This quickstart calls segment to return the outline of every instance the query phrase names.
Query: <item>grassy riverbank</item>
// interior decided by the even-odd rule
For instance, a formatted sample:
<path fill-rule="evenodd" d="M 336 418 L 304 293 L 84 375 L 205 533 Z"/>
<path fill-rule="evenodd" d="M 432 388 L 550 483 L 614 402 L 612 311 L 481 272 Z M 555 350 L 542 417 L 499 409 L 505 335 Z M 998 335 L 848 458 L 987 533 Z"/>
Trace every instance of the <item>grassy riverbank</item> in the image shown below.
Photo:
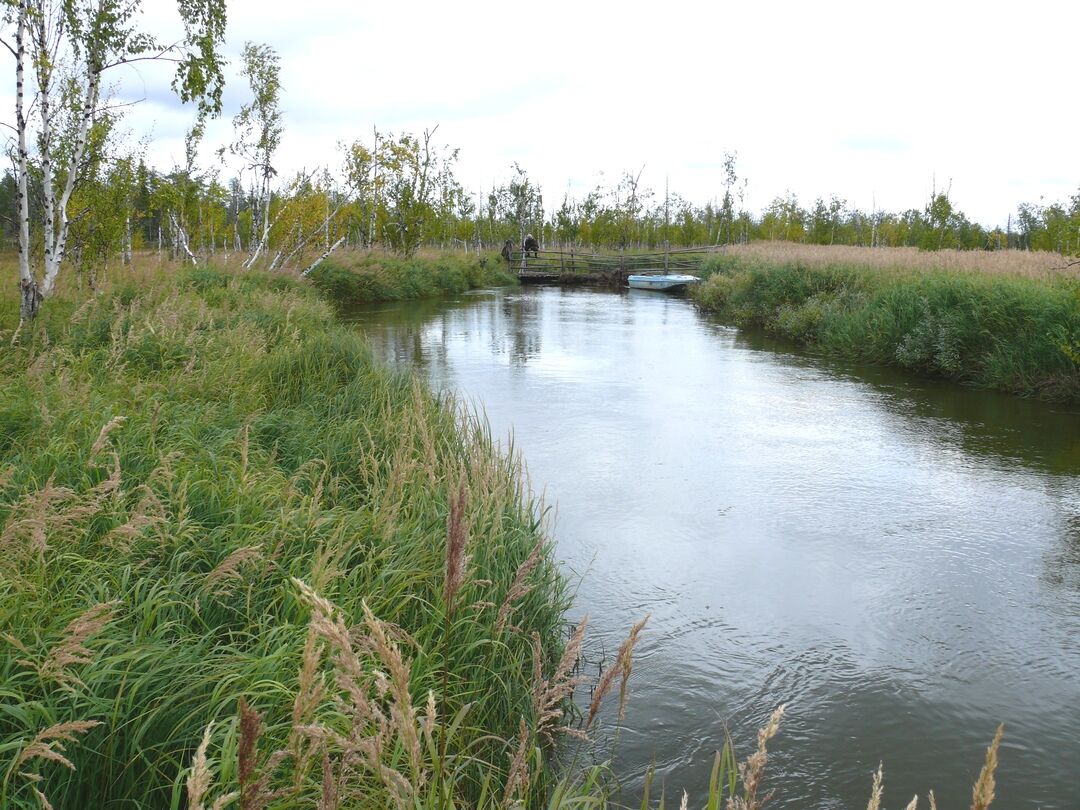
<path fill-rule="evenodd" d="M 100 296 L 49 300 L 39 321 L 0 354 L 0 790 L 2 807 L 37 807 L 39 790 L 57 807 L 126 806 L 205 806 L 234 789 L 284 791 L 275 806 L 298 806 L 333 793 L 347 806 L 387 807 L 408 797 L 504 795 L 514 753 L 532 767 L 532 788 L 511 785 L 511 796 L 540 791 L 538 736 L 559 718 L 537 716 L 538 700 L 558 684 L 566 593 L 538 527 L 517 463 L 498 454 L 483 428 L 408 379 L 376 367 L 358 335 L 335 324 L 330 308 L 305 286 L 281 276 L 200 269 L 125 281 Z M 5 302 L 4 343 L 12 338 L 14 304 Z"/>
<path fill-rule="evenodd" d="M 830 353 L 875 363 L 891 364 L 977 386 L 1071 402 L 1080 402 L 1080 282 L 1075 275 L 1027 267 L 1024 274 L 1007 272 L 999 260 L 988 260 L 994 267 L 978 270 L 973 254 L 962 269 L 935 267 L 932 257 L 917 254 L 922 264 L 883 250 L 851 250 L 840 260 L 830 256 L 776 255 L 760 251 L 716 256 L 705 264 L 706 281 L 693 293 L 698 305 L 742 325 L 751 325 Z"/>
<path fill-rule="evenodd" d="M 312 281 L 336 303 L 344 305 L 393 300 L 421 298 L 464 292 L 476 288 L 517 284 L 516 278 L 506 272 L 506 264 L 494 253 L 480 257 L 462 254 L 434 253 L 405 258 L 378 252 L 357 252 L 334 254 L 311 274 Z"/>

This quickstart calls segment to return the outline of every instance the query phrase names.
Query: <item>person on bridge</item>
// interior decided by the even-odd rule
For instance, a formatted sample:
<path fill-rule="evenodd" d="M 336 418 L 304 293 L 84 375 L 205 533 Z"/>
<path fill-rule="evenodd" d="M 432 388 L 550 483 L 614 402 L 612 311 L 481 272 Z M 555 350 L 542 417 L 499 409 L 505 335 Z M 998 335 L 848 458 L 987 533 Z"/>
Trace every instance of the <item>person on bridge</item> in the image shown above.
<path fill-rule="evenodd" d="M 531 252 L 534 258 L 536 257 L 539 246 L 538 242 L 531 233 L 526 235 L 523 248 L 527 256 Z"/>
<path fill-rule="evenodd" d="M 508 264 L 511 263 L 514 244 L 512 240 L 508 239 L 505 242 L 501 251 L 501 256 L 506 260 Z"/>

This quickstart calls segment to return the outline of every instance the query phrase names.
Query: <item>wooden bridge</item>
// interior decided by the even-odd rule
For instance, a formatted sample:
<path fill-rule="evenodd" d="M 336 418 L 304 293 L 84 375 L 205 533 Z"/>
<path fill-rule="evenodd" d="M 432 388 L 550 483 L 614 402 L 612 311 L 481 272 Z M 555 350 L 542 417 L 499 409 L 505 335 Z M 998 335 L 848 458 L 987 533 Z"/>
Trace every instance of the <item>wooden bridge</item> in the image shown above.
<path fill-rule="evenodd" d="M 722 252 L 723 247 L 694 247 L 646 253 L 631 253 L 623 252 L 603 254 L 568 250 L 513 251 L 507 267 L 522 283 L 549 283 L 580 284 L 585 283 L 623 285 L 630 274 L 691 273 L 697 271 L 706 257 Z"/>

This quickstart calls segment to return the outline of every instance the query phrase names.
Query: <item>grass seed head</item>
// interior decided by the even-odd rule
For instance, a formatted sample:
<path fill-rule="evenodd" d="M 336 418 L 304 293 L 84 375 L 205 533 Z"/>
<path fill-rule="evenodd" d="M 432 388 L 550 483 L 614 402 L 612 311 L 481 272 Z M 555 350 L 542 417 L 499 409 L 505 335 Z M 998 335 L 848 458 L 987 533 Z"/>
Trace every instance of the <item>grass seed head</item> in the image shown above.
<path fill-rule="evenodd" d="M 868 803 L 867 810 L 879 810 L 882 796 L 883 786 L 883 764 L 879 762 L 879 766 L 873 777 L 872 792 L 870 799 Z"/>
<path fill-rule="evenodd" d="M 210 742 L 213 723 L 209 723 L 205 728 L 201 742 L 197 748 L 195 756 L 186 784 L 189 810 L 204 810 L 204 800 L 211 785 L 211 776 L 207 756 L 207 752 Z"/>
<path fill-rule="evenodd" d="M 1004 730 L 1004 724 L 998 726 L 993 740 L 987 751 L 984 764 L 978 779 L 973 787 L 973 794 L 971 810 L 986 810 L 995 798 L 995 784 L 994 775 L 998 763 L 997 754 Z"/>
<path fill-rule="evenodd" d="M 445 589 L 444 596 L 447 609 L 452 615 L 454 608 L 456 595 L 467 578 L 467 569 L 469 558 L 466 553 L 469 539 L 469 530 L 466 513 L 468 497 L 468 489 L 463 476 L 456 489 L 451 492 L 447 525 L 445 580 Z"/>

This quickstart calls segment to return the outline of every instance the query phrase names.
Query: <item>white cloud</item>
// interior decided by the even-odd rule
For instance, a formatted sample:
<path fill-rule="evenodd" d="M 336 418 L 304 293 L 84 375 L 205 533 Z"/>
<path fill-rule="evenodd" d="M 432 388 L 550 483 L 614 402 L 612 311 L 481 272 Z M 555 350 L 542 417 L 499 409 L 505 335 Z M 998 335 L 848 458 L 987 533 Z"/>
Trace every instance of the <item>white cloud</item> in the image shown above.
<path fill-rule="evenodd" d="M 775 2 L 759 4 L 600 2 L 561 0 L 540 4 L 414 2 L 407 4 L 311 0 L 301 5 L 232 0 L 228 35 L 234 79 L 226 95 L 226 116 L 207 131 L 208 146 L 222 145 L 232 136 L 228 119 L 247 95 L 236 65 L 244 40 L 270 43 L 281 53 L 286 129 L 279 160 L 282 171 L 336 161 L 336 142 L 369 136 L 372 128 L 416 131 L 439 124 L 439 140 L 462 149 L 458 174 L 468 189 L 503 181 L 517 160 L 542 184 L 549 204 L 592 187 L 601 171 L 609 181 L 644 165 L 643 181 L 661 194 L 667 177 L 672 190 L 700 203 L 722 193 L 722 153 L 738 149 L 740 175 L 748 178 L 748 204 L 758 209 L 789 189 L 805 202 L 835 193 L 862 207 L 908 208 L 922 206 L 933 182 L 951 185 L 954 202 L 971 217 L 987 224 L 1001 224 L 1019 201 L 1063 200 L 1080 186 L 1080 160 L 1074 144 L 1079 115 L 1072 93 L 1072 35 L 1080 21 L 1078 4 L 1033 0 L 1025 5 L 917 0 L 901 4 Z M 166 163 L 182 155 L 182 135 L 190 116 L 162 95 L 169 79 L 149 68 L 124 79 L 124 95 L 150 99 L 130 117 L 134 130 L 156 129 L 151 155 Z M 155 0 L 146 10 L 155 24 L 166 19 L 172 4 Z"/>

